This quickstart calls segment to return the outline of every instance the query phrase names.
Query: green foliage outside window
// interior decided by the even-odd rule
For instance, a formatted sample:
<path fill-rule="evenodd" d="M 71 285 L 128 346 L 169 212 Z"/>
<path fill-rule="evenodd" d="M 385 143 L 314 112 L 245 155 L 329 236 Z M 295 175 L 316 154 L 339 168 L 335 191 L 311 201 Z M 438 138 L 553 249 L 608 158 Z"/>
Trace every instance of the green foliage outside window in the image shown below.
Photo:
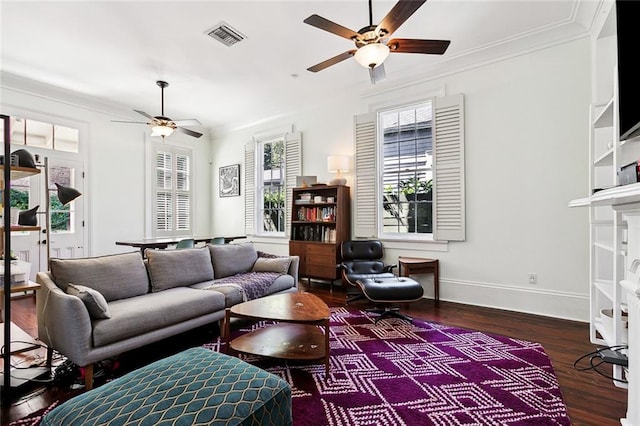
<path fill-rule="evenodd" d="M 52 232 L 66 231 L 70 231 L 70 216 L 69 205 L 63 206 L 59 200 L 57 196 L 51 196 L 50 200 L 51 206 L 51 216 L 50 223 Z"/>
<path fill-rule="evenodd" d="M 29 194 L 27 191 L 17 190 L 12 188 L 10 191 L 10 196 L 11 204 L 10 202 L 11 207 L 15 208 L 19 208 L 21 210 L 27 210 L 29 207 Z"/>

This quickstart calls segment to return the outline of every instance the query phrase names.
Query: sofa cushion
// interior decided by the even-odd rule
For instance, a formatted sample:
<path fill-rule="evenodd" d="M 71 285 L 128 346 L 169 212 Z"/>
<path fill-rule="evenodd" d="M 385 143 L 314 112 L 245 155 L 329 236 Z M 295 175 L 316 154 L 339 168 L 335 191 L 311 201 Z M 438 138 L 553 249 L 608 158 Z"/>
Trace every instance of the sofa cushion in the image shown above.
<path fill-rule="evenodd" d="M 65 259 L 51 258 L 50 263 L 51 273 L 56 284 L 66 292 L 69 283 L 78 283 L 96 290 L 103 295 L 107 302 L 142 295 L 149 292 L 149 282 L 146 269 L 141 254 L 138 251 L 127 253 L 87 258 Z"/>
<path fill-rule="evenodd" d="M 107 319 L 111 317 L 111 315 L 109 311 L 107 302 L 104 297 L 96 290 L 85 286 L 69 283 L 67 287 L 67 293 L 79 297 L 86 307 L 91 318 L 96 318 Z"/>
<path fill-rule="evenodd" d="M 217 245 L 207 244 L 210 251 L 213 265 L 215 279 L 222 278 L 237 274 L 251 271 L 257 258 L 257 252 L 253 243 L 249 242 L 250 243 Z"/>
<path fill-rule="evenodd" d="M 150 293 L 144 296 L 114 301 L 109 304 L 111 318 L 107 320 L 93 320 L 93 340 L 96 347 L 118 342 L 198 317 L 224 310 L 225 304 L 225 296 L 219 292 L 199 290 L 182 287 L 178 287 L 155 293 Z"/>
<path fill-rule="evenodd" d="M 254 272 L 276 272 L 282 274 L 286 274 L 288 270 L 291 263 L 291 257 L 279 257 L 269 258 L 259 257 L 254 264 L 252 270 Z"/>
<path fill-rule="evenodd" d="M 171 250 L 151 250 L 147 251 L 147 264 L 153 293 L 171 288 L 189 286 L 204 281 L 209 281 L 213 279 L 214 273 L 209 250 L 206 248 L 202 248 Z"/>

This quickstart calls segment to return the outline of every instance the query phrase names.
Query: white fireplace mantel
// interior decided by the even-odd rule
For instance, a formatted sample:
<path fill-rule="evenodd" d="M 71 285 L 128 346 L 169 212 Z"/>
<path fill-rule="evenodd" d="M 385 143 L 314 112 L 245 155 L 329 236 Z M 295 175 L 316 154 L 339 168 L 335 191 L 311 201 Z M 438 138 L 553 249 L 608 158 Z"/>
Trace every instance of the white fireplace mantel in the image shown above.
<path fill-rule="evenodd" d="M 569 203 L 569 207 L 588 207 L 609 206 L 623 217 L 626 224 L 626 248 L 624 256 L 624 278 L 618 282 L 620 290 L 623 295 L 622 299 L 626 301 L 628 316 L 628 334 L 627 345 L 628 367 L 624 369 L 628 392 L 626 417 L 619 420 L 623 426 L 640 426 L 640 375 L 640 183 L 615 187 L 596 192 L 588 197 L 574 200 Z"/>

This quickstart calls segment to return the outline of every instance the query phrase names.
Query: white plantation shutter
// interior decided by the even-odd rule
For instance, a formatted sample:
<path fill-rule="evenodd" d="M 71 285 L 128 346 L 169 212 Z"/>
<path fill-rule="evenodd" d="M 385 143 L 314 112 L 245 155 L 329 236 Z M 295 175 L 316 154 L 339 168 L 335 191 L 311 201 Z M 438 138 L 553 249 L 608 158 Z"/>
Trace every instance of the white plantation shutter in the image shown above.
<path fill-rule="evenodd" d="M 156 231 L 170 231 L 172 228 L 172 213 L 171 209 L 172 201 L 172 195 L 171 191 L 172 185 L 172 175 L 171 171 L 172 159 L 172 154 L 167 152 L 157 152 L 156 157 L 156 208 L 155 219 L 156 225 L 155 227 Z"/>
<path fill-rule="evenodd" d="M 376 176 L 377 171 L 376 162 L 377 144 L 376 131 L 377 125 L 375 112 L 356 116 L 354 121 L 355 157 L 355 183 L 354 187 L 355 211 L 354 236 L 358 238 L 375 238 L 377 234 L 377 217 Z"/>
<path fill-rule="evenodd" d="M 292 190 L 296 185 L 296 177 L 302 174 L 302 138 L 299 132 L 287 134 L 285 137 L 285 170 L 286 178 L 285 182 L 286 186 L 285 207 L 285 235 L 290 236 L 291 213 L 293 201 L 292 196 Z"/>
<path fill-rule="evenodd" d="M 175 229 L 178 231 L 190 231 L 191 227 L 191 203 L 190 180 L 190 160 L 188 156 L 180 154 L 176 155 L 176 163 L 175 167 L 176 173 L 176 182 L 175 195 L 176 201 L 175 208 L 176 224 Z"/>
<path fill-rule="evenodd" d="M 434 175 L 433 179 L 434 197 L 433 231 L 435 240 L 464 241 L 466 237 L 465 224 L 465 184 L 464 161 L 464 99 L 462 94 L 441 98 L 434 98 L 434 111 L 433 130 L 434 140 L 433 161 Z"/>
<path fill-rule="evenodd" d="M 255 155 L 256 145 L 253 141 L 245 144 L 245 171 L 244 175 L 245 187 L 244 193 L 245 209 L 245 235 L 255 235 L 255 211 L 256 183 L 255 179 L 256 169 Z"/>
<path fill-rule="evenodd" d="M 156 178 L 154 182 L 154 189 L 155 199 L 153 215 L 154 219 L 154 236 L 185 235 L 191 233 L 192 196 L 191 189 L 191 154 L 184 149 L 158 144 L 155 148 L 156 170 Z"/>

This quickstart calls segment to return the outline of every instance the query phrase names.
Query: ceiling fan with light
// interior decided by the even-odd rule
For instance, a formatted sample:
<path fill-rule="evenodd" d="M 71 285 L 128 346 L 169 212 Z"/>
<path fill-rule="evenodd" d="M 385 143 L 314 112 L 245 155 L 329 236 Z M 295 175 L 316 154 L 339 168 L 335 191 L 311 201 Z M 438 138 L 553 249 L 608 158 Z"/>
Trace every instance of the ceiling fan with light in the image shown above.
<path fill-rule="evenodd" d="M 161 115 L 155 117 L 143 111 L 137 110 L 133 110 L 151 121 L 145 122 L 111 120 L 114 122 L 138 124 L 146 124 L 151 126 L 152 131 L 151 136 L 162 136 L 163 138 L 172 134 L 174 130 L 176 130 L 187 135 L 198 138 L 202 136 L 202 133 L 191 130 L 182 126 L 197 126 L 201 125 L 200 121 L 196 119 L 191 119 L 173 120 L 165 116 L 164 111 L 164 90 L 169 84 L 164 81 L 156 81 L 156 83 L 161 89 Z"/>
<path fill-rule="evenodd" d="M 396 38 L 389 40 L 389 37 L 427 0 L 399 0 L 391 10 L 377 26 L 373 25 L 372 2 L 369 0 L 369 25 L 356 32 L 315 14 L 308 17 L 303 22 L 323 30 L 327 31 L 355 42 L 356 49 L 350 50 L 310 67 L 308 71 L 317 72 L 352 57 L 360 64 L 369 69 L 372 84 L 382 80 L 386 77 L 383 63 L 390 53 L 444 54 L 450 44 L 450 40 L 431 40 Z"/>

